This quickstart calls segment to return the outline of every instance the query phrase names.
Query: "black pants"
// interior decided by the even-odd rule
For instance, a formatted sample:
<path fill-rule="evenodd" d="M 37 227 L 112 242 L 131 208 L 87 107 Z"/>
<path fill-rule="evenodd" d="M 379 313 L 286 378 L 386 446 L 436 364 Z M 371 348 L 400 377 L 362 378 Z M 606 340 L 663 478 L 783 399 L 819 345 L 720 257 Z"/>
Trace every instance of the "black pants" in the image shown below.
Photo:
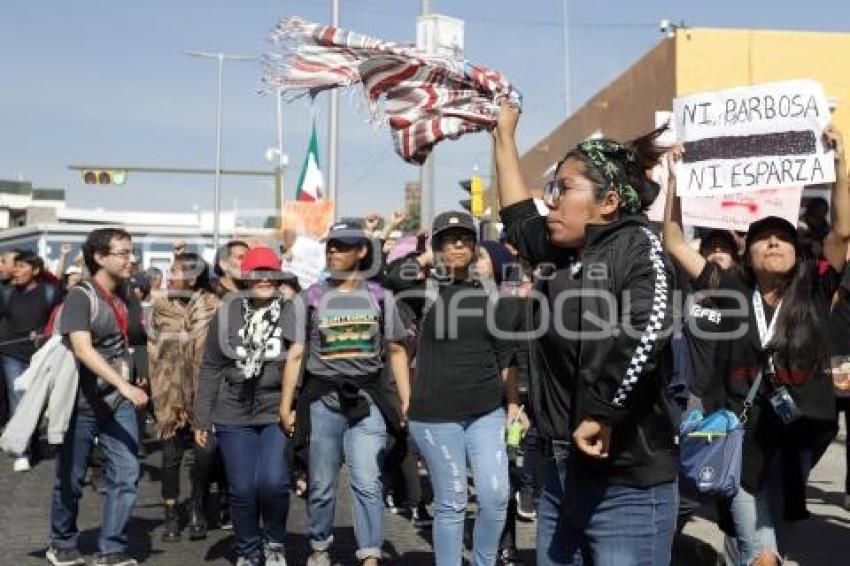
<path fill-rule="evenodd" d="M 214 435 L 209 434 L 206 446 L 202 447 L 195 444 L 191 429 L 184 428 L 177 431 L 176 435 L 162 441 L 162 473 L 161 486 L 162 498 L 167 501 L 180 499 L 180 471 L 184 453 L 187 449 L 192 451 L 193 460 L 190 473 L 192 489 L 192 498 L 205 497 L 213 480 L 217 480 L 220 492 L 225 484 L 222 478 L 223 470 L 220 454 L 217 448 Z"/>
<path fill-rule="evenodd" d="M 517 494 L 520 489 L 521 477 L 523 470 L 517 466 L 517 453 L 516 449 L 508 447 L 509 459 L 509 473 L 510 495 L 507 509 L 505 525 L 500 540 L 499 550 L 516 548 Z"/>
<path fill-rule="evenodd" d="M 420 478 L 418 472 L 417 457 L 414 443 L 406 431 L 395 437 L 391 437 L 390 444 L 384 464 L 385 483 L 393 494 L 397 505 L 401 505 L 411 509 L 417 507 L 423 500 Z"/>

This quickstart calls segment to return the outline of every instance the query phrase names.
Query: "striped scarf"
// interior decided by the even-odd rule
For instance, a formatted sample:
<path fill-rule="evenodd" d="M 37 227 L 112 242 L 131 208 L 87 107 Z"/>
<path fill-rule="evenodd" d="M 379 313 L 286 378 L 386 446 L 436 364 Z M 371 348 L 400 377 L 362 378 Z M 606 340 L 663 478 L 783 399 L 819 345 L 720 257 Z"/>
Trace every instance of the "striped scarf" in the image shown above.
<path fill-rule="evenodd" d="M 383 113 L 391 129 L 396 151 L 408 163 L 423 164 L 435 144 L 446 138 L 456 139 L 465 134 L 495 128 L 500 101 L 506 97 L 516 106 L 520 106 L 521 96 L 500 73 L 454 58 L 429 55 L 410 45 L 386 42 L 357 33 L 333 27 L 310 23 L 294 17 L 280 21 L 271 38 L 281 51 L 265 56 L 266 73 L 264 79 L 269 87 L 279 87 L 299 97 L 305 94 L 313 96 L 326 89 L 363 84 L 372 115 L 375 120 Z M 378 108 L 378 102 L 383 94 L 386 100 L 381 113 Z"/>

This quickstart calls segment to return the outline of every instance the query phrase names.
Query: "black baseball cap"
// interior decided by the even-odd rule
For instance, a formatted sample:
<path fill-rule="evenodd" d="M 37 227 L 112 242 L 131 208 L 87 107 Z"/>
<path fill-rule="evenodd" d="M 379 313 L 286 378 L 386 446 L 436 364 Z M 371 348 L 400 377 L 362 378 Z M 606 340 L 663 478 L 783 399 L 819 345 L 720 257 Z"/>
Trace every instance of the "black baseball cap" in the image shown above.
<path fill-rule="evenodd" d="M 338 241 L 344 244 L 350 245 L 367 244 L 369 240 L 360 224 L 355 222 L 346 221 L 334 224 L 330 229 L 328 234 L 322 241 L 326 243 L 330 241 Z"/>
<path fill-rule="evenodd" d="M 477 229 L 473 217 L 467 213 L 458 211 L 450 211 L 439 214 L 433 221 L 431 238 L 433 242 L 439 242 L 440 234 L 452 229 L 461 229 L 469 232 L 477 239 Z"/>
<path fill-rule="evenodd" d="M 711 229 L 704 234 L 700 241 L 700 253 L 705 253 L 709 244 L 715 240 L 720 240 L 728 246 L 737 257 L 738 251 L 738 245 L 732 233 L 727 230 L 717 229 Z"/>
<path fill-rule="evenodd" d="M 775 230 L 788 236 L 788 237 L 798 249 L 800 244 L 799 234 L 795 226 L 788 221 L 780 217 L 774 216 L 769 216 L 750 224 L 747 232 L 745 248 L 749 249 L 756 237 L 765 232 L 771 230 Z"/>

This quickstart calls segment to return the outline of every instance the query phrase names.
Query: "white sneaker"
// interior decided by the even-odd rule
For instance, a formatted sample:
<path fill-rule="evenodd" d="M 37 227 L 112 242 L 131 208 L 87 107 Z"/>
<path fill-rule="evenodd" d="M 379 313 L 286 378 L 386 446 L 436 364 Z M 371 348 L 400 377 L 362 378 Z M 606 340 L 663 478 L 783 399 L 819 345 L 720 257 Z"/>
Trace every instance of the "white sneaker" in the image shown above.
<path fill-rule="evenodd" d="M 287 566 L 284 550 L 284 545 L 277 543 L 266 543 L 264 548 L 265 562 L 265 566 Z"/>
<path fill-rule="evenodd" d="M 25 456 L 23 457 L 19 457 L 14 460 L 13 468 L 14 472 L 23 472 L 30 471 L 31 467 L 30 466 L 29 458 Z"/>

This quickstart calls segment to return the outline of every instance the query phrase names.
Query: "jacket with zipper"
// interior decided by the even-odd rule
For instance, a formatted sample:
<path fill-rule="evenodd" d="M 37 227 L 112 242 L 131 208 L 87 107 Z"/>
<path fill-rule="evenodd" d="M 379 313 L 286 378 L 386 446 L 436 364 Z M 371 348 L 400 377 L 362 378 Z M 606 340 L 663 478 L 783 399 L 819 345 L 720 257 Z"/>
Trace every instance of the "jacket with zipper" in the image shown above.
<path fill-rule="evenodd" d="M 541 384 L 546 380 L 560 380 L 568 385 L 570 399 L 556 415 L 547 415 L 540 420 L 556 424 L 558 428 L 541 426 L 543 440 L 570 440 L 568 435 L 585 417 L 608 423 L 612 428 L 609 457 L 601 461 L 592 460 L 579 452 L 574 452 L 578 470 L 610 484 L 644 487 L 675 480 L 677 475 L 678 455 L 675 443 L 676 428 L 671 415 L 673 401 L 666 388 L 673 370 L 670 329 L 673 323 L 674 270 L 662 249 L 660 240 L 643 215 L 627 215 L 610 224 L 588 226 L 580 265 L 565 259 L 565 252 L 554 247 L 549 240 L 546 222 L 530 199 L 505 208 L 501 213 L 509 241 L 523 257 L 539 268 L 535 289 L 545 295 L 549 289 L 548 283 L 568 273 L 580 278 L 577 295 L 563 302 L 548 296 L 548 305 L 561 308 L 578 300 L 574 323 L 579 331 L 578 353 L 564 373 L 548 371 L 552 367 L 564 367 L 563 359 L 551 347 L 541 348 L 541 340 L 532 340 L 529 346 L 532 406 L 539 407 Z M 553 311 L 551 321 L 564 313 Z"/>

